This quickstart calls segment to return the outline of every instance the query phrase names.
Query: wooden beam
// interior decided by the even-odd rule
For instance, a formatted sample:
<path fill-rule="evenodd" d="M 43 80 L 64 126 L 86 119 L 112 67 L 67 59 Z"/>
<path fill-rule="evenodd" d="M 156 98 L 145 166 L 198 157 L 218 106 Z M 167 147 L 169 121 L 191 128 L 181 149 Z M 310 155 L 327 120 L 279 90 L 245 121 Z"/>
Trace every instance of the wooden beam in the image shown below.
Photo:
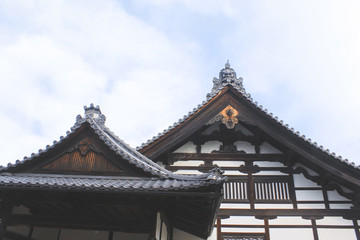
<path fill-rule="evenodd" d="M 15 240 L 35 240 L 32 238 L 27 236 L 27 237 L 21 235 L 13 232 L 7 231 L 6 231 L 4 236 L 8 239 Z"/>
<path fill-rule="evenodd" d="M 329 209 L 331 210 L 325 209 L 220 209 L 219 214 L 220 216 L 224 215 L 225 216 L 260 216 L 264 217 L 269 216 L 303 216 L 307 217 L 326 216 L 337 216 L 344 217 L 347 219 L 358 219 L 360 215 L 360 209 Z"/>
<path fill-rule="evenodd" d="M 119 231 L 135 233 L 147 233 L 151 231 L 152 227 L 151 223 L 147 223 L 146 221 L 142 221 L 132 222 L 125 219 L 122 221 L 112 219 L 112 220 L 103 219 L 87 217 L 67 216 L 51 216 L 37 215 L 17 214 L 8 215 L 11 220 L 8 225 L 23 225 L 45 227 L 71 228 L 88 229 L 106 230 L 113 231 Z"/>
<path fill-rule="evenodd" d="M 207 161 L 205 160 L 216 161 L 270 161 L 283 161 L 287 158 L 285 154 L 252 154 L 230 153 L 203 153 L 199 154 L 195 153 L 173 153 L 169 155 L 169 160 L 202 160 Z"/>

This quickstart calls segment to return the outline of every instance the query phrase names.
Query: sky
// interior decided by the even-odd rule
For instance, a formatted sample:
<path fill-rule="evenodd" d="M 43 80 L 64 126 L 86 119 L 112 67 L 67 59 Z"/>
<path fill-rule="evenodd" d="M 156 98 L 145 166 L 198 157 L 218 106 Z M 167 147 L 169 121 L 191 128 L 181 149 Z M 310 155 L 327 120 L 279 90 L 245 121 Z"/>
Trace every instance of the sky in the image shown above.
<path fill-rule="evenodd" d="M 102 113 L 106 115 L 108 127 L 133 147 L 138 146 L 176 121 L 206 99 L 206 94 L 211 91 L 213 77 L 217 77 L 227 60 L 240 77 L 247 92 L 258 102 L 296 130 L 351 162 L 360 165 L 358 153 L 360 146 L 360 27 L 360 1 L 304 0 L 300 1 L 264 0 L 249 1 L 235 0 L 134 0 L 130 1 L 110 0 L 103 1 L 85 0 L 22 1 L 4 0 L 0 2 L 0 141 L 1 151 L 0 166 L 30 155 L 57 140 L 72 127 L 78 114 L 84 114 L 83 106 L 92 103 L 100 106 Z"/>

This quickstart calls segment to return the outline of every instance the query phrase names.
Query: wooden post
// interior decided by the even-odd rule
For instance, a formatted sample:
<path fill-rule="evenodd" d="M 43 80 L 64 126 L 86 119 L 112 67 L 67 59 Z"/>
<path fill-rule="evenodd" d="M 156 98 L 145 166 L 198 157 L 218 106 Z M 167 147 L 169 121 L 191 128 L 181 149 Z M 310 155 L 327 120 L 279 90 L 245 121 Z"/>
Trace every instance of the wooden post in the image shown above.
<path fill-rule="evenodd" d="M 353 220 L 353 221 L 355 232 L 357 239 L 358 240 L 360 240 L 360 234 L 359 227 L 358 223 L 356 219 Z"/>
<path fill-rule="evenodd" d="M 311 219 L 312 227 L 313 232 L 314 240 L 319 240 L 317 228 L 316 224 L 316 220 L 315 219 Z"/>
<path fill-rule="evenodd" d="M 269 224 L 268 218 L 264 218 L 265 231 L 266 239 L 266 240 L 270 240 L 270 237 Z"/>
<path fill-rule="evenodd" d="M 217 240 L 222 240 L 221 225 L 221 219 L 219 216 L 217 219 Z"/>

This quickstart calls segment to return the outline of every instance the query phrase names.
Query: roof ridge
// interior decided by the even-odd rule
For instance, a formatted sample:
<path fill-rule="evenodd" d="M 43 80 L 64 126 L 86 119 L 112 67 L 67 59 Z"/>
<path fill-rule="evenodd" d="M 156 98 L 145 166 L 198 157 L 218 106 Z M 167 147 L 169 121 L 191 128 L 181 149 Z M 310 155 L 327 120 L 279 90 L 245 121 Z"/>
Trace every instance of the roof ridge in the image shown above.
<path fill-rule="evenodd" d="M 85 112 L 84 117 L 77 115 L 75 124 L 70 130 L 66 132 L 66 136 L 60 136 L 60 141 L 53 141 L 53 145 L 47 145 L 45 150 L 40 149 L 37 153 L 32 153 L 30 157 L 24 157 L 23 161 L 17 160 L 14 164 L 8 163 L 7 167 L 0 166 L 0 171 L 4 171 L 10 168 L 12 168 L 25 163 L 55 147 L 56 146 L 66 139 L 86 122 L 89 123 L 90 127 L 95 131 L 99 138 L 103 140 L 106 145 L 120 156 L 131 164 L 143 170 L 161 178 L 168 179 L 170 178 L 176 180 L 213 180 L 224 181 L 227 177 L 223 177 L 220 169 L 215 169 L 207 173 L 199 175 L 188 175 L 176 174 L 160 166 L 143 155 L 136 150 L 132 148 L 126 143 L 112 132 L 105 124 L 106 117 L 101 112 L 99 106 L 95 107 L 92 103 L 89 107 L 84 106 Z"/>
<path fill-rule="evenodd" d="M 250 94 L 246 93 L 245 89 L 242 84 L 243 78 L 236 78 L 236 72 L 231 68 L 229 63 L 227 62 L 224 69 L 221 70 L 219 74 L 219 80 L 215 77 L 213 80 L 214 85 L 210 93 L 206 94 L 206 100 L 204 101 L 186 115 L 170 126 L 166 129 L 149 139 L 144 143 L 136 147 L 136 150 L 140 150 L 154 142 L 161 137 L 172 130 L 192 116 L 205 105 L 213 99 L 228 85 L 232 86 L 236 90 L 244 97 L 254 106 L 262 112 L 280 124 L 293 134 L 300 138 L 304 141 L 332 157 L 356 169 L 360 169 L 360 165 L 357 165 L 353 162 L 349 162 L 348 158 L 343 159 L 341 155 L 337 155 L 335 152 L 331 152 L 329 149 L 325 149 L 322 145 L 318 145 L 317 142 L 313 142 L 310 138 L 306 138 L 306 136 L 295 130 L 287 124 L 286 124 L 271 112 L 270 112 L 256 101 L 254 101 Z"/>

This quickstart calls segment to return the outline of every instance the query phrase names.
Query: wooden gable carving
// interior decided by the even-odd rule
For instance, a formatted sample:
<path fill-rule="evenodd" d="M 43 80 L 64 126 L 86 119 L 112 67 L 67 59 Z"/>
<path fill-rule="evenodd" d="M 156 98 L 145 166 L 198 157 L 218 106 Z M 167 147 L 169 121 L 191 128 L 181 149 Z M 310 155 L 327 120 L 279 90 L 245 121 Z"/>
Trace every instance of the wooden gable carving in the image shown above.
<path fill-rule="evenodd" d="M 91 172 L 104 172 L 111 173 L 122 172 L 124 171 L 117 167 L 106 158 L 99 148 L 95 145 L 94 140 L 88 137 L 84 137 L 75 145 L 69 149 L 63 154 L 54 160 L 47 164 L 41 167 L 41 170 L 48 170 L 78 172 L 84 173 Z"/>

